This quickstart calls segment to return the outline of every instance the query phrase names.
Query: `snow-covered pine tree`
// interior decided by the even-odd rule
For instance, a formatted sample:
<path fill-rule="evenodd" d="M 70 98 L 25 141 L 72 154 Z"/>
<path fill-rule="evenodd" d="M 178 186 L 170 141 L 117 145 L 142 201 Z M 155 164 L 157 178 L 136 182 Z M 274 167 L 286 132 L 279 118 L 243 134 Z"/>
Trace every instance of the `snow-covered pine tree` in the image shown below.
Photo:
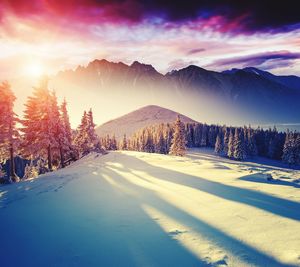
<path fill-rule="evenodd" d="M 58 148 L 58 142 L 56 134 L 57 125 L 59 118 L 56 112 L 53 108 L 53 95 L 51 95 L 48 89 L 48 78 L 43 78 L 40 82 L 38 87 L 35 87 L 32 96 L 28 97 L 27 101 L 25 105 L 24 118 L 22 122 L 23 126 L 22 130 L 23 134 L 23 155 L 27 157 L 40 157 L 47 158 L 49 171 L 52 171 L 52 158 L 53 148 Z"/>
<path fill-rule="evenodd" d="M 76 135 L 74 141 L 74 145 L 76 148 L 79 154 L 79 157 L 81 157 L 89 153 L 89 143 L 88 145 L 89 140 L 87 132 L 88 126 L 88 119 L 86 111 L 84 111 L 84 113 L 82 117 L 80 125 L 78 126 Z"/>
<path fill-rule="evenodd" d="M 294 133 L 288 131 L 286 135 L 286 139 L 284 144 L 283 151 L 282 160 L 289 165 L 289 166 L 294 165 L 297 163 L 297 158 L 296 141 L 294 135 Z"/>
<path fill-rule="evenodd" d="M 220 154 L 221 154 L 223 150 L 222 141 L 219 134 L 218 134 L 216 139 L 215 146 L 215 153 Z"/>
<path fill-rule="evenodd" d="M 228 150 L 229 136 L 229 132 L 226 126 L 224 126 L 223 129 L 223 151 L 224 155 L 228 156 L 226 155 L 228 155 Z"/>
<path fill-rule="evenodd" d="M 234 153 L 233 155 L 234 159 L 238 160 L 242 160 L 246 159 L 246 151 L 243 136 L 243 132 L 240 132 L 237 127 L 235 130 L 234 141 Z"/>
<path fill-rule="evenodd" d="M 194 145 L 194 125 L 190 123 L 187 123 L 186 126 L 186 134 L 187 146 L 189 147 L 193 147 Z"/>
<path fill-rule="evenodd" d="M 71 154 L 74 153 L 72 143 L 72 131 L 70 123 L 69 118 L 67 107 L 67 103 L 65 99 L 61 105 L 60 109 L 61 113 L 61 117 L 62 129 L 63 130 L 62 135 L 62 150 L 65 156 L 70 157 L 71 157 Z"/>
<path fill-rule="evenodd" d="M 120 144 L 120 149 L 123 150 L 128 150 L 127 141 L 126 134 L 124 134 L 123 138 Z"/>
<path fill-rule="evenodd" d="M 172 144 L 170 148 L 170 152 L 168 152 L 172 155 L 179 156 L 184 156 L 186 151 L 185 129 L 184 124 L 181 122 L 179 114 L 178 116 L 174 126 L 174 132 L 172 142 Z"/>
<path fill-rule="evenodd" d="M 53 151 L 53 155 L 54 161 L 56 161 L 57 162 L 57 166 L 59 165 L 58 163 L 59 161 L 61 166 L 63 169 L 65 165 L 64 160 L 65 162 L 65 153 L 68 148 L 65 144 L 67 140 L 66 139 L 65 135 L 64 122 L 62 117 L 62 113 L 60 113 L 60 107 L 58 106 L 57 99 L 55 92 L 53 91 L 51 94 L 51 112 L 53 117 L 52 121 L 53 125 L 52 125 L 54 133 L 54 137 L 56 141 L 56 146 L 54 147 L 55 146 L 52 147 Z"/>
<path fill-rule="evenodd" d="M 253 128 L 252 130 L 250 126 L 249 126 L 247 130 L 247 152 L 248 152 L 250 156 L 256 156 L 258 152 L 257 149 L 257 147 L 254 133 Z"/>
<path fill-rule="evenodd" d="M 206 124 L 204 124 L 202 128 L 202 131 L 200 145 L 202 147 L 206 147 L 207 145 L 207 140 L 208 128 Z"/>
<path fill-rule="evenodd" d="M 300 133 L 298 133 L 295 141 L 295 146 L 296 148 L 295 147 L 296 153 L 296 164 L 300 165 Z"/>
<path fill-rule="evenodd" d="M 117 150 L 117 143 L 116 138 L 114 133 L 113 136 L 111 140 L 111 144 L 110 149 L 113 150 Z"/>
<path fill-rule="evenodd" d="M 228 150 L 227 155 L 229 158 L 233 158 L 234 156 L 234 137 L 232 131 L 232 129 L 229 130 L 228 145 Z"/>
<path fill-rule="evenodd" d="M 168 123 L 166 126 L 165 134 L 166 146 L 166 150 L 168 154 L 170 151 L 170 150 L 172 143 L 174 132 L 174 130 L 172 126 Z"/>
<path fill-rule="evenodd" d="M 93 151 L 99 143 L 99 139 L 95 131 L 95 128 L 96 124 L 94 123 L 92 109 L 90 109 L 87 115 L 87 120 L 88 124 L 87 127 L 87 131 L 88 141 L 89 151 Z"/>
<path fill-rule="evenodd" d="M 166 141 L 164 135 L 164 126 L 165 125 L 161 124 L 158 130 L 157 137 L 157 139 L 156 152 L 161 154 L 165 154 L 167 153 L 166 146 Z"/>
<path fill-rule="evenodd" d="M 148 128 L 146 128 L 145 135 L 145 144 L 144 148 L 145 152 L 152 153 L 154 152 L 154 142 L 152 134 L 152 129 Z"/>
<path fill-rule="evenodd" d="M 10 87 L 9 83 L 3 82 L 0 86 L 0 120 L 0 151 L 1 149 L 0 156 L 0 163 L 7 159 L 10 160 L 9 164 L 10 168 L 8 176 L 8 182 L 14 182 L 19 180 L 15 172 L 15 161 L 14 163 L 15 152 L 19 143 L 20 138 L 19 133 L 16 127 L 16 123 L 19 121 L 16 115 L 13 110 L 14 102 L 16 98 Z"/>

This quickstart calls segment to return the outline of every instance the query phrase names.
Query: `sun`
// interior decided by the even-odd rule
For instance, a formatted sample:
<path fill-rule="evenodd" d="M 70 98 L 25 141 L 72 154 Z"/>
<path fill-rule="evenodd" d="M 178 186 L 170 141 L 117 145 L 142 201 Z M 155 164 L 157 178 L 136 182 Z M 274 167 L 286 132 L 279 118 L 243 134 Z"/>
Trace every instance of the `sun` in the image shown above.
<path fill-rule="evenodd" d="M 39 62 L 31 62 L 27 64 L 25 68 L 26 75 L 34 77 L 38 77 L 43 75 L 44 73 L 44 69 L 43 65 Z"/>

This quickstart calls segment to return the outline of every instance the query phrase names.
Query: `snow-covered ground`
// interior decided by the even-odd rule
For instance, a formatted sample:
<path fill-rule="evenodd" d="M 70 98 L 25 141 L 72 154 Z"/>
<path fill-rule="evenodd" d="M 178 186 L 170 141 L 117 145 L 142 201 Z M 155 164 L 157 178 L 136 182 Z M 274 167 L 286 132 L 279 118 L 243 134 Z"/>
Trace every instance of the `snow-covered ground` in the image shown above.
<path fill-rule="evenodd" d="M 291 170 L 248 162 L 243 163 L 226 160 L 210 154 L 193 150 L 184 158 L 161 155 L 133 152 L 111 152 L 105 156 L 90 155 L 63 170 L 44 175 L 37 179 L 16 184 L 0 187 L 0 243 L 1 247 L 0 266 L 196 266 L 300 266 L 300 189 L 297 181 L 300 177 L 300 171 Z M 268 172 L 277 180 L 267 181 Z"/>

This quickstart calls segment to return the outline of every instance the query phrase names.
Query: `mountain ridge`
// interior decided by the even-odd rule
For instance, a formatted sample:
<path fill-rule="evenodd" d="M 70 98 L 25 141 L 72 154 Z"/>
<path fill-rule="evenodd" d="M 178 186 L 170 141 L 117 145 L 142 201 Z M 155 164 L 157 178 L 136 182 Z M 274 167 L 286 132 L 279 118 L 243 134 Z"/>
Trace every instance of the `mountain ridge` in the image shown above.
<path fill-rule="evenodd" d="M 162 106 L 169 106 L 177 110 L 176 106 L 184 100 L 189 103 L 188 106 L 210 117 L 202 119 L 206 121 L 218 121 L 222 123 L 244 123 L 249 124 L 299 122 L 300 112 L 300 77 L 294 76 L 277 76 L 271 73 L 252 67 L 241 69 L 236 69 L 220 72 L 208 70 L 195 65 L 190 65 L 184 68 L 163 74 L 159 72 L 150 64 L 145 64 L 135 61 L 130 65 L 120 62 L 113 62 L 97 59 L 89 63 L 86 67 L 80 66 L 76 69 L 62 72 L 54 77 L 57 87 L 85 88 L 86 92 L 98 93 L 101 97 L 111 100 L 111 96 L 120 101 L 135 102 L 134 106 L 145 105 L 152 103 Z M 221 113 L 216 114 L 215 108 L 221 109 Z"/>

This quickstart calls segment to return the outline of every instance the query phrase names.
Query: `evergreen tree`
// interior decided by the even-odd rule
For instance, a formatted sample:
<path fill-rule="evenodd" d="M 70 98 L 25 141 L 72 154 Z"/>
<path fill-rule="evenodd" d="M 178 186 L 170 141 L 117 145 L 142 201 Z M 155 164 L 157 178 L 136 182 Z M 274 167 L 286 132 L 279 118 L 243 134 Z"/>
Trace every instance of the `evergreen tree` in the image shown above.
<path fill-rule="evenodd" d="M 48 162 L 48 170 L 52 172 L 52 150 L 58 147 L 57 133 L 60 121 L 59 118 L 59 114 L 54 106 L 55 106 L 55 96 L 50 94 L 48 87 L 48 79 L 46 77 L 40 81 L 39 87 L 34 88 L 33 95 L 29 97 L 25 105 L 24 118 L 22 122 L 23 126 L 22 130 L 24 134 L 23 137 L 23 155 L 29 157 L 33 156 L 36 157 L 46 157 Z"/>
<path fill-rule="evenodd" d="M 161 125 L 161 126 L 158 131 L 157 144 L 156 152 L 162 154 L 167 154 L 166 141 L 164 135 L 164 125 Z"/>
<path fill-rule="evenodd" d="M 8 178 L 8 182 L 13 182 L 19 180 L 15 172 L 15 161 L 14 163 L 15 152 L 19 142 L 19 133 L 16 127 L 16 124 L 18 121 L 17 117 L 13 110 L 14 102 L 16 98 L 10 87 L 10 86 L 7 82 L 3 82 L 0 86 L 0 97 L 1 95 L 0 102 L 0 163 L 7 159 L 11 160 L 10 161 L 10 168 Z"/>
<path fill-rule="evenodd" d="M 238 128 L 235 129 L 234 142 L 234 153 L 233 155 L 234 159 L 238 160 L 242 160 L 246 159 L 246 153 L 243 136 L 241 132 L 239 132 Z"/>
<path fill-rule="evenodd" d="M 205 147 L 207 146 L 207 132 L 208 132 L 207 128 L 208 128 L 206 124 L 204 124 L 202 128 L 202 132 L 201 137 L 200 146 Z"/>
<path fill-rule="evenodd" d="M 66 148 L 67 149 L 71 149 L 72 147 L 72 131 L 70 123 L 69 118 L 67 107 L 67 103 L 65 99 L 64 100 L 60 108 L 61 112 L 61 118 L 63 126 L 64 145 Z"/>
<path fill-rule="evenodd" d="M 84 113 L 82 117 L 80 125 L 78 126 L 76 135 L 74 140 L 74 144 L 79 153 L 79 155 L 80 157 L 85 155 L 90 152 L 89 149 L 89 140 L 87 131 L 88 127 L 88 119 L 86 111 L 84 111 Z"/>
<path fill-rule="evenodd" d="M 87 115 L 87 123 L 88 121 L 87 130 L 88 141 L 89 151 L 90 151 L 94 150 L 98 143 L 99 143 L 99 139 L 95 131 L 95 127 L 96 125 L 94 123 L 92 109 L 90 109 Z"/>
<path fill-rule="evenodd" d="M 117 143 L 115 135 L 114 134 L 111 140 L 111 142 L 110 149 L 113 150 L 117 150 Z"/>
<path fill-rule="evenodd" d="M 65 152 L 71 148 L 66 144 L 67 140 L 65 136 L 64 122 L 62 116 L 61 112 L 60 114 L 60 109 L 57 102 L 57 98 L 55 93 L 54 90 L 51 94 L 51 111 L 53 118 L 53 125 L 54 137 L 57 142 L 57 146 L 53 148 L 53 153 L 54 161 L 58 161 L 58 157 L 59 157 L 60 165 L 63 169 L 64 167 Z M 59 155 L 55 154 L 57 151 Z M 57 156 L 57 158 L 54 157 Z"/>
<path fill-rule="evenodd" d="M 296 138 L 295 141 L 295 146 L 296 160 L 296 164 L 300 165 L 300 133 L 298 133 Z"/>
<path fill-rule="evenodd" d="M 222 142 L 220 136 L 221 135 L 217 135 L 215 146 L 215 153 L 220 154 L 222 153 L 223 149 Z"/>
<path fill-rule="evenodd" d="M 128 145 L 126 135 L 125 133 L 124 135 L 120 145 L 120 149 L 123 150 L 128 150 Z"/>
<path fill-rule="evenodd" d="M 256 156 L 258 152 L 257 149 L 257 147 L 254 133 L 253 128 L 252 130 L 250 126 L 249 127 L 247 130 L 247 144 L 246 142 L 247 147 L 247 151 L 250 156 Z"/>
<path fill-rule="evenodd" d="M 168 152 L 172 155 L 178 156 L 182 156 L 185 154 L 186 150 L 185 130 L 184 124 L 181 122 L 180 118 L 179 114 L 175 123 L 173 139 L 172 140 L 172 144 L 170 148 L 170 152 Z"/>
<path fill-rule="evenodd" d="M 234 138 L 231 128 L 230 130 L 228 140 L 228 151 L 227 155 L 229 158 L 233 158 L 234 156 Z"/>
<path fill-rule="evenodd" d="M 226 126 L 224 126 L 223 129 L 224 134 L 223 145 L 223 151 L 224 155 L 228 155 L 228 150 L 229 136 L 229 132 Z"/>
<path fill-rule="evenodd" d="M 297 156 L 296 141 L 293 133 L 288 131 L 284 145 L 283 149 L 283 153 L 282 160 L 289 165 L 289 166 L 294 165 L 297 163 Z"/>

